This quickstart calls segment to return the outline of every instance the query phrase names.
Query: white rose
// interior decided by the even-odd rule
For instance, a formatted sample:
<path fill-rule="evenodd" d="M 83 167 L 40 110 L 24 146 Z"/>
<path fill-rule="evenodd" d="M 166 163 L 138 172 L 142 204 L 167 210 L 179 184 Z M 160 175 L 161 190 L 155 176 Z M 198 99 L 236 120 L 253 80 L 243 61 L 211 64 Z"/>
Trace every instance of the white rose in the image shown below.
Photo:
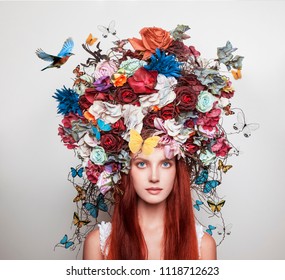
<path fill-rule="evenodd" d="M 126 125 L 127 129 L 127 131 L 121 136 L 127 141 L 129 141 L 129 131 L 130 129 L 134 129 L 140 133 L 142 129 L 143 125 L 143 123 L 142 121 L 144 117 L 144 115 L 142 112 L 142 107 L 135 106 L 130 104 L 127 104 L 123 106 L 122 112 L 122 116 L 124 119 L 124 124 Z"/>
<path fill-rule="evenodd" d="M 118 104 L 118 105 L 107 103 L 109 102 L 98 101 L 94 101 L 93 105 L 88 109 L 89 113 L 93 115 L 95 118 L 96 119 L 102 119 L 105 123 L 112 124 L 119 120 L 122 115 L 122 105 Z"/>
<path fill-rule="evenodd" d="M 173 87 L 177 84 L 177 80 L 173 77 L 167 77 L 161 74 L 160 73 L 157 77 L 157 84 L 155 88 L 156 89 L 158 90 L 159 96 L 159 106 L 160 108 L 165 106 L 170 103 L 175 99 L 176 95 L 174 91 L 173 92 Z"/>

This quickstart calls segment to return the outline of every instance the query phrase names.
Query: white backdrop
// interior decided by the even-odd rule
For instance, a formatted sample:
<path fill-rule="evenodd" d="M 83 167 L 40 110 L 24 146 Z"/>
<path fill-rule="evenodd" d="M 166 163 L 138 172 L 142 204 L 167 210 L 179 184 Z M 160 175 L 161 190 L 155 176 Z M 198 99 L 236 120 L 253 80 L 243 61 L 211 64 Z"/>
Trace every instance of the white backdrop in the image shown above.
<path fill-rule="evenodd" d="M 231 162 L 234 166 L 223 179 L 224 192 L 227 202 L 224 208 L 225 218 L 233 224 L 232 234 L 218 249 L 218 259 L 285 259 L 285 249 L 284 234 L 285 230 L 284 207 L 285 184 L 283 175 L 285 152 L 284 146 L 285 132 L 283 109 L 285 101 L 284 76 L 285 52 L 284 17 L 285 3 L 270 1 L 163 1 L 69 2 L 21 2 L 0 2 L 0 53 L 1 57 L 0 110 L 1 141 L 0 150 L 0 215 L 1 223 L 0 238 L 0 259 L 75 259 L 75 253 L 62 249 L 53 250 L 54 245 L 60 240 L 64 233 L 70 234 L 74 206 L 71 202 L 75 195 L 74 191 L 67 179 L 67 175 L 71 167 L 79 163 L 72 151 L 65 149 L 56 131 L 62 118 L 56 114 L 57 102 L 51 97 L 57 88 L 72 86 L 72 71 L 77 64 L 85 60 L 86 56 L 81 46 L 90 32 L 100 37 L 97 25 L 107 25 L 112 20 L 116 20 L 116 28 L 120 38 L 137 37 L 140 29 L 145 26 L 155 26 L 170 30 L 178 24 L 186 24 L 190 26 L 191 43 L 207 58 L 216 57 L 216 48 L 224 45 L 228 39 L 238 48 L 238 54 L 245 56 L 243 64 L 243 79 L 234 83 L 236 93 L 233 102 L 245 110 L 248 122 L 260 122 L 260 129 L 254 132 L 251 138 L 245 139 L 241 134 L 232 139 L 242 152 L 239 157 L 232 158 Z M 58 54 L 64 40 L 71 35 L 75 42 L 74 56 L 60 69 L 51 69 L 41 72 L 46 63 L 36 58 L 35 51 L 39 47 L 50 53 Z"/>

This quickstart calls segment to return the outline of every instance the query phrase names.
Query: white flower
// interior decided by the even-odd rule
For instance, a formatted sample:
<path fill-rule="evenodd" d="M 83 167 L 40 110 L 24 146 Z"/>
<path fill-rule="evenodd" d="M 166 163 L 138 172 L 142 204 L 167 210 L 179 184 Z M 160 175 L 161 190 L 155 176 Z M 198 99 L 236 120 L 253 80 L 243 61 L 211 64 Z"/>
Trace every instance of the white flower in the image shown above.
<path fill-rule="evenodd" d="M 160 108 L 165 106 L 170 103 L 175 99 L 176 95 L 174 91 L 173 92 L 173 87 L 177 84 L 177 80 L 173 77 L 167 77 L 161 74 L 160 73 L 157 77 L 157 84 L 155 88 L 157 91 L 158 89 L 159 99 L 159 106 Z"/>
<path fill-rule="evenodd" d="M 127 105 L 123 105 L 122 116 L 124 119 L 124 124 L 126 125 L 127 129 L 127 131 L 121 136 L 127 141 L 129 141 L 129 130 L 131 129 L 135 129 L 139 134 L 141 131 L 143 126 L 143 122 L 142 121 L 144 117 L 144 115 L 142 112 L 142 107 L 135 106 L 130 104 L 125 104 Z"/>
<path fill-rule="evenodd" d="M 141 106 L 143 109 L 143 113 L 146 114 L 148 113 L 148 109 L 149 109 L 153 106 L 155 106 L 159 104 L 159 94 L 157 93 L 152 93 L 154 94 L 145 95 L 141 95 L 139 98 Z"/>
<path fill-rule="evenodd" d="M 121 118 L 122 114 L 122 105 L 119 104 L 117 105 L 106 102 L 100 101 L 94 101 L 93 105 L 88 109 L 89 113 L 92 114 L 95 118 L 96 119 L 102 119 L 105 123 L 112 124 L 119 120 Z"/>
<path fill-rule="evenodd" d="M 174 119 L 169 119 L 164 122 L 164 127 L 166 130 L 168 135 L 173 137 L 178 135 L 179 134 L 182 127 L 182 124 L 178 124 Z"/>

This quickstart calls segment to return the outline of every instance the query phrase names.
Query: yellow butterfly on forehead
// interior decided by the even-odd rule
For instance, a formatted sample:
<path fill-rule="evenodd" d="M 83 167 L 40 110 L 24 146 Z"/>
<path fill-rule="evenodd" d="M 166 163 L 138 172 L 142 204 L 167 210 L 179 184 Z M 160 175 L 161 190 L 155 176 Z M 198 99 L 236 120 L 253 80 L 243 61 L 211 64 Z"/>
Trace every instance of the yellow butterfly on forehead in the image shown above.
<path fill-rule="evenodd" d="M 131 152 L 133 153 L 137 153 L 141 151 L 144 155 L 150 155 L 153 151 L 154 149 L 157 145 L 160 139 L 160 137 L 158 136 L 153 136 L 148 138 L 144 140 L 141 136 L 136 130 L 132 129 L 130 131 L 130 136 L 129 147 Z"/>

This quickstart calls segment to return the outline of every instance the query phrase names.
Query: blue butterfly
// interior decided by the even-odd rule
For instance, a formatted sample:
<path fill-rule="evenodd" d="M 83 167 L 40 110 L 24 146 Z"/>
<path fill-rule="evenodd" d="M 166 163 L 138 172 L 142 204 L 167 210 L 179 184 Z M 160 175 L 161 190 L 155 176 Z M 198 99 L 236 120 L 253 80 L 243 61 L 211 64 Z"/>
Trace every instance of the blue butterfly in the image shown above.
<path fill-rule="evenodd" d="M 209 225 L 208 224 L 208 229 L 206 229 L 206 232 L 211 235 L 213 234 L 212 231 L 213 230 L 217 229 L 216 228 L 215 226 Z"/>
<path fill-rule="evenodd" d="M 65 234 L 63 238 L 60 240 L 60 244 L 64 245 L 66 249 L 67 249 L 73 245 L 74 245 L 74 242 L 70 241 L 68 241 L 68 238 L 66 234 Z"/>
<path fill-rule="evenodd" d="M 71 168 L 71 174 L 73 178 L 77 176 L 79 176 L 81 178 L 83 175 L 84 168 L 82 167 L 79 169 L 78 170 L 72 167 Z"/>
<path fill-rule="evenodd" d="M 208 181 L 208 170 L 203 170 L 197 178 L 196 177 L 195 184 L 200 185 L 205 183 L 203 191 L 204 193 L 208 193 L 213 189 L 220 185 L 220 182 L 216 180 L 212 180 Z"/>
<path fill-rule="evenodd" d="M 83 203 L 83 205 L 89 212 L 92 217 L 97 218 L 99 210 L 106 212 L 108 211 L 108 207 L 106 203 L 104 201 L 104 196 L 101 192 L 96 199 L 96 204 L 95 204 L 88 202 Z"/>
<path fill-rule="evenodd" d="M 196 200 L 196 204 L 193 205 L 195 209 L 198 209 L 196 210 L 200 211 L 200 205 L 204 204 L 202 201 L 198 200 Z"/>
<path fill-rule="evenodd" d="M 111 126 L 110 125 L 105 123 L 103 120 L 99 119 L 97 120 L 97 124 L 99 128 L 100 129 L 96 128 L 98 127 L 92 126 L 92 130 L 97 140 L 100 140 L 101 138 L 100 130 L 105 131 L 109 131 L 111 130 Z"/>

